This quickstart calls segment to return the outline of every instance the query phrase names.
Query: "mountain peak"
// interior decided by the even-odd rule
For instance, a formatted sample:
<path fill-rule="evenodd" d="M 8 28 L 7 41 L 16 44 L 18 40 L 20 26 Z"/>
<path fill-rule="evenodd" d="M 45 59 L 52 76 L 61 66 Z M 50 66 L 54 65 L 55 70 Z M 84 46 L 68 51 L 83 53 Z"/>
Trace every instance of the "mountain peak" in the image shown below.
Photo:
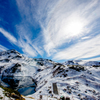
<path fill-rule="evenodd" d="M 63 95 L 64 96 L 69 96 L 70 99 L 80 100 L 80 98 L 83 99 L 85 98 L 85 100 L 89 99 L 96 98 L 96 100 L 99 100 L 100 90 L 98 87 L 100 86 L 100 79 L 99 81 L 100 73 L 100 63 L 98 62 L 92 61 L 88 62 L 80 60 L 73 60 L 67 61 L 64 63 L 57 63 L 51 60 L 40 58 L 28 58 L 23 56 L 17 51 L 13 49 L 12 50 L 8 50 L 0 53 L 0 83 L 2 86 L 9 87 L 18 91 L 23 95 L 30 95 L 38 100 L 39 99 L 38 96 L 42 95 L 46 95 L 49 97 L 54 98 L 54 97 L 58 99 Z M 56 85 L 56 91 L 54 92 L 55 89 L 54 84 Z M 57 89 L 59 90 L 56 95 L 55 92 L 58 90 Z M 72 97 L 73 94 L 73 99 Z"/>

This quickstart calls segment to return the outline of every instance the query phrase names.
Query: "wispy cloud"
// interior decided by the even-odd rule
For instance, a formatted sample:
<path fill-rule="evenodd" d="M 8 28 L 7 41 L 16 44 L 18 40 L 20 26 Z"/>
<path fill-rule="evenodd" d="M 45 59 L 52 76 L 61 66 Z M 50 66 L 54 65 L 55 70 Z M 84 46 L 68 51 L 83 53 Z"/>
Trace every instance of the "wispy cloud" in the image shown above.
<path fill-rule="evenodd" d="M 25 33 L 26 29 L 25 26 L 27 26 L 27 30 L 31 31 L 30 30 L 30 27 L 28 27 L 30 23 L 32 28 L 33 27 L 37 28 L 38 24 L 41 28 L 42 30 L 43 31 L 39 33 L 37 39 L 39 40 L 34 39 L 37 41 L 32 40 L 34 41 L 34 43 L 31 41 L 30 43 L 32 44 L 33 43 L 33 46 L 36 51 L 41 55 L 43 55 L 43 52 L 47 51 L 49 55 L 50 54 L 51 56 L 52 52 L 54 52 L 57 50 L 54 50 L 54 45 L 51 43 L 50 43 L 47 45 L 43 44 L 49 40 L 49 33 L 46 37 L 45 39 L 44 30 L 44 26 L 46 26 L 45 24 L 48 18 L 46 17 L 49 17 L 48 14 L 49 16 L 48 12 L 49 14 L 52 10 L 52 9 L 56 4 L 59 0 L 50 0 L 52 1 L 48 0 L 36 1 L 36 2 L 33 0 L 29 0 L 31 1 L 27 3 L 25 0 L 16 0 L 19 10 L 19 11 L 21 15 L 23 20 L 22 19 L 22 23 L 20 23 L 24 28 L 23 30 L 24 34 L 27 34 L 26 31 Z M 33 34 L 31 32 L 28 32 L 28 34 L 29 34 Z M 34 37 L 34 34 L 37 34 L 35 33 L 34 32 L 33 35 Z M 38 38 L 41 36 L 43 38 Z M 37 42 L 38 41 L 40 42 Z"/>
<path fill-rule="evenodd" d="M 25 55 L 32 57 L 38 56 L 37 55 L 36 51 L 32 48 L 32 46 L 26 43 L 25 43 L 22 48 L 23 51 Z"/>
<path fill-rule="evenodd" d="M 100 1 L 98 0 L 48 0 L 32 0 L 28 1 L 24 0 L 16 0 L 16 4 L 18 7 L 19 12 L 21 17 L 21 22 L 16 25 L 15 24 L 16 32 L 17 34 L 18 32 L 18 37 L 17 39 L 8 32 L 1 28 L 0 27 L 0 32 L 11 42 L 15 44 L 17 46 L 22 49 L 23 53 L 29 56 L 35 57 L 39 55 L 43 56 L 44 55 L 49 56 L 56 60 L 69 59 L 82 59 L 89 58 L 100 54 L 99 53 L 100 47 L 99 49 L 100 42 L 99 38 L 100 38 L 99 32 L 100 26 L 99 22 L 100 20 L 100 12 L 99 14 L 100 8 Z"/>
<path fill-rule="evenodd" d="M 49 55 L 52 54 L 54 50 L 54 54 L 57 47 L 58 48 L 64 44 L 76 39 L 76 40 L 83 36 L 87 35 L 88 34 L 92 33 L 92 31 L 95 27 L 97 23 L 97 21 L 96 21 L 100 16 L 99 9 L 100 11 L 100 5 L 99 7 L 100 2 L 97 0 L 88 0 L 84 2 L 79 0 L 62 0 L 58 2 L 56 6 L 54 6 L 52 10 L 50 8 L 50 13 L 48 13 L 48 15 L 45 21 L 45 26 L 44 23 L 41 23 L 42 28 L 44 33 L 43 32 L 45 42 L 44 47 L 46 51 Z M 52 50 L 52 53 L 51 52 Z"/>
<path fill-rule="evenodd" d="M 4 30 L 3 28 L 0 28 L 0 32 L 6 37 L 11 44 L 14 44 L 15 46 L 17 46 L 22 49 L 23 53 L 24 53 L 24 55 L 30 56 L 29 57 L 34 57 L 37 56 L 37 54 L 36 51 L 34 50 L 33 45 L 30 44 L 31 43 L 31 40 L 28 38 L 28 36 L 26 36 L 26 34 L 23 34 L 23 35 L 19 35 L 20 38 L 17 41 L 16 38 L 8 32 Z M 1 45 L 0 45 L 0 49 L 2 52 L 3 50 L 7 50 L 7 48 Z M 26 42 L 24 41 L 25 39 L 28 40 Z M 21 34 L 19 33 L 19 34 Z M 23 31 L 23 30 L 22 30 Z M 24 36 L 25 36 L 25 37 Z M 25 37 L 26 37 L 26 38 Z M 30 42 L 29 41 L 30 41 Z"/>
<path fill-rule="evenodd" d="M 2 28 L 0 28 L 0 31 L 10 42 L 15 44 L 17 41 L 15 37 L 8 32 Z"/>
<path fill-rule="evenodd" d="M 87 61 L 100 61 L 100 57 L 95 57 L 97 58 L 88 59 Z"/>
<path fill-rule="evenodd" d="M 93 57 L 99 55 L 100 55 L 100 51 L 99 53 L 100 49 L 100 35 L 97 35 L 97 36 L 91 39 L 83 41 L 84 42 L 80 42 L 76 44 L 71 46 L 72 47 L 67 48 L 64 50 L 60 52 L 59 52 L 56 54 L 55 55 L 53 59 L 57 60 L 61 60 L 76 59 L 88 58 Z"/>
<path fill-rule="evenodd" d="M 35 17 L 39 15 L 37 13 L 37 9 L 36 9 L 38 4 L 35 4 L 37 3 L 33 0 L 31 0 L 28 2 L 24 0 L 16 0 L 19 11 L 22 18 L 22 20 L 20 24 L 16 25 L 16 29 L 19 36 L 18 42 L 20 47 L 21 47 L 24 53 L 26 54 L 27 51 L 27 55 L 32 57 L 36 57 L 38 55 L 42 56 L 43 54 L 43 50 L 44 50 L 42 46 L 41 47 L 42 41 L 41 34 L 38 33 L 38 36 L 36 36 L 37 32 L 36 34 L 33 30 L 36 30 L 39 26 L 39 22 L 35 20 L 37 20 L 37 17 Z M 31 53 L 30 51 L 31 49 Z"/>
<path fill-rule="evenodd" d="M 27 39 L 26 37 L 28 36 L 24 37 L 24 35 L 21 35 L 19 39 L 18 40 L 18 44 L 19 48 L 21 48 L 25 56 L 26 55 L 30 57 L 34 57 L 38 55 L 37 54 L 33 47 Z"/>
<path fill-rule="evenodd" d="M 43 50 L 42 52 L 41 47 L 39 47 L 38 39 L 34 38 L 36 39 L 32 39 L 33 35 L 30 31 L 28 32 L 24 25 L 22 23 L 18 26 L 16 26 L 17 32 L 19 36 L 18 43 L 19 47 L 22 48 L 23 53 L 28 56 L 31 57 L 36 57 L 39 53 L 42 57 L 43 53 Z"/>
<path fill-rule="evenodd" d="M 4 51 L 8 49 L 9 48 L 3 47 L 5 46 L 0 45 L 0 51 Z"/>

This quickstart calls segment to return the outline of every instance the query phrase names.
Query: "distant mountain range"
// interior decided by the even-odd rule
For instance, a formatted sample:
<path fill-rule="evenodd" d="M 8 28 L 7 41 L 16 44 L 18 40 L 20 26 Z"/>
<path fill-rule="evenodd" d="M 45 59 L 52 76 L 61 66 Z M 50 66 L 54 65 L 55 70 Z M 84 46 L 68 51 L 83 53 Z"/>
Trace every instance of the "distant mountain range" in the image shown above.
<path fill-rule="evenodd" d="M 25 57 L 21 54 L 15 50 L 9 50 L 1 52 L 0 53 L 0 85 L 5 87 L 9 87 L 13 89 L 18 90 L 22 95 L 29 96 L 36 98 L 36 100 L 42 95 L 45 99 L 46 98 L 45 96 L 56 98 L 54 100 L 57 98 L 60 98 L 62 95 L 71 99 L 78 100 L 82 99 L 83 100 L 99 100 L 100 98 L 100 62 L 92 61 L 73 60 L 64 62 L 65 63 L 58 63 L 48 59 L 38 58 L 29 58 Z M 55 83 L 57 86 L 56 94 L 54 91 L 54 87 Z"/>
<path fill-rule="evenodd" d="M 89 61 L 77 60 L 70 60 L 72 61 L 67 61 L 63 64 L 70 65 L 76 65 L 89 66 L 98 65 L 99 67 L 100 63 L 100 62 L 96 61 Z"/>

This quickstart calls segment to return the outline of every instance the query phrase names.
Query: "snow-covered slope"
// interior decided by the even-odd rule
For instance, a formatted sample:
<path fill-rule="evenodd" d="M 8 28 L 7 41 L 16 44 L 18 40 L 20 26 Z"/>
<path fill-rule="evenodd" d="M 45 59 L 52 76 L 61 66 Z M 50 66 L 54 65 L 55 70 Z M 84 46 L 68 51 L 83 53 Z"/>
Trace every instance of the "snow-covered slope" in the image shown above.
<path fill-rule="evenodd" d="M 43 100 L 49 100 L 46 98 L 51 98 L 51 100 L 56 100 L 62 96 L 64 96 L 70 98 L 70 100 L 81 100 L 79 99 L 86 100 L 99 100 L 100 98 L 100 77 L 99 79 L 100 73 L 100 62 L 89 62 L 78 60 L 68 61 L 64 63 L 63 64 L 54 62 L 51 60 L 39 58 L 27 58 L 22 55 L 15 50 L 7 50 L 9 51 L 0 52 L 0 83 L 1 85 L 6 87 L 10 87 L 17 90 L 22 94 L 27 96 L 28 99 L 25 100 L 29 100 L 30 96 L 32 100 L 32 98 L 39 99 L 42 95 Z"/>
<path fill-rule="evenodd" d="M 62 64 L 67 65 L 76 65 L 89 66 L 94 66 L 92 65 L 100 66 L 100 62 L 94 61 L 88 61 L 76 60 L 69 60 L 71 61 L 67 61 Z"/>

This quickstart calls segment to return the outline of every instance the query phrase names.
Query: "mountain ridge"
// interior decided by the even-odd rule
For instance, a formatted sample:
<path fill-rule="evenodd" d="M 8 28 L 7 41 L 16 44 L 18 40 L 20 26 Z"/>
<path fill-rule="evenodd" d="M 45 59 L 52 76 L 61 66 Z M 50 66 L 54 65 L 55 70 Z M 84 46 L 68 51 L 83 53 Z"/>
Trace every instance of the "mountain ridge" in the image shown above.
<path fill-rule="evenodd" d="M 31 96 L 32 97 L 36 97 L 34 98 L 39 99 L 38 97 L 41 95 L 46 95 L 50 97 L 58 98 L 59 99 L 62 95 L 71 99 L 80 100 L 80 99 L 85 100 L 89 99 L 91 100 L 100 99 L 100 89 L 99 91 L 100 83 L 99 75 L 100 77 L 100 62 L 85 62 L 80 60 L 76 61 L 77 60 L 67 61 L 63 63 L 58 63 L 48 59 L 38 58 L 29 58 L 25 57 L 21 54 L 15 50 L 7 50 L 9 51 L 0 52 L 0 85 L 18 90 L 21 94 L 26 95 L 27 97 Z M 56 83 L 58 90 L 58 94 L 55 94 L 53 90 L 53 84 L 54 84 Z M 28 93 L 26 92 L 29 91 Z M 84 90 L 83 88 L 84 86 Z M 94 92 L 95 90 L 95 94 Z"/>

